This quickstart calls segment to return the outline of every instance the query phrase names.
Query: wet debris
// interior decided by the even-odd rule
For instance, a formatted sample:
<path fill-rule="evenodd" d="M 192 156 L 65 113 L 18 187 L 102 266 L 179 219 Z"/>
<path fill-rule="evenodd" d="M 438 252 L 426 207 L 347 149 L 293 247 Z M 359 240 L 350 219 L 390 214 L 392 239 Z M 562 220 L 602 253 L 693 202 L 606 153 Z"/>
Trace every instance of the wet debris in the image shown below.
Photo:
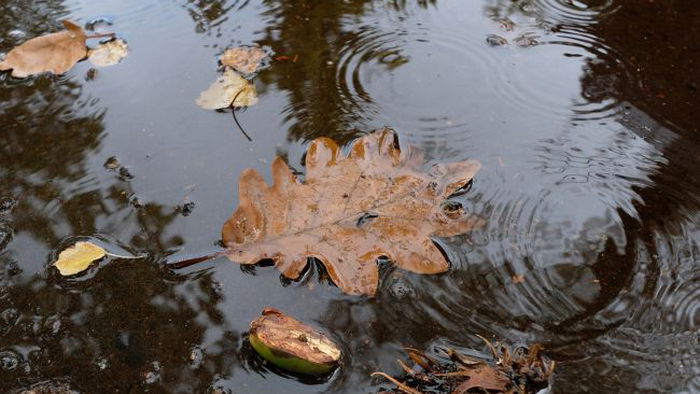
<path fill-rule="evenodd" d="M 536 35 L 526 33 L 519 36 L 514 39 L 513 42 L 516 46 L 523 48 L 529 47 L 536 46 L 540 44 L 538 40 Z"/>
<path fill-rule="evenodd" d="M 107 159 L 103 165 L 106 169 L 111 170 L 115 170 L 121 167 L 121 163 L 117 157 L 116 156 L 112 156 Z"/>
<path fill-rule="evenodd" d="M 20 391 L 19 394 L 79 394 L 79 392 L 72 390 L 68 384 L 62 383 L 50 383 L 43 382 L 31 386 L 31 388 L 27 390 Z"/>
<path fill-rule="evenodd" d="M 407 349 L 408 356 L 412 364 L 412 367 L 399 359 L 399 364 L 405 373 L 403 377 L 395 378 L 383 372 L 376 372 L 371 375 L 381 377 L 396 385 L 394 389 L 381 391 L 378 393 L 405 393 L 412 394 L 435 393 L 463 394 L 468 393 L 505 394 L 531 394 L 547 388 L 556 363 L 548 359 L 542 353 L 542 346 L 535 344 L 528 348 L 520 346 L 510 346 L 499 342 L 493 343 L 483 338 L 491 352 L 492 356 L 490 360 L 473 357 L 453 349 L 438 349 L 440 354 L 432 356 L 415 349 Z"/>
<path fill-rule="evenodd" d="M 134 176 L 131 172 L 128 167 L 124 166 L 116 156 L 112 156 L 107 159 L 103 165 L 103 167 L 110 171 L 117 172 L 119 179 L 125 182 L 130 180 L 134 178 Z"/>
<path fill-rule="evenodd" d="M 190 215 L 193 211 L 196 205 L 196 203 L 192 201 L 189 201 L 177 206 L 176 207 L 176 212 L 180 214 L 185 217 Z"/>
<path fill-rule="evenodd" d="M 1 198 L 0 199 L 0 214 L 5 214 L 10 213 L 12 209 L 13 209 L 17 202 L 13 197 L 3 197 Z"/>
<path fill-rule="evenodd" d="M 507 39 L 503 37 L 496 34 L 488 34 L 486 37 L 486 43 L 493 47 L 510 45 Z"/>

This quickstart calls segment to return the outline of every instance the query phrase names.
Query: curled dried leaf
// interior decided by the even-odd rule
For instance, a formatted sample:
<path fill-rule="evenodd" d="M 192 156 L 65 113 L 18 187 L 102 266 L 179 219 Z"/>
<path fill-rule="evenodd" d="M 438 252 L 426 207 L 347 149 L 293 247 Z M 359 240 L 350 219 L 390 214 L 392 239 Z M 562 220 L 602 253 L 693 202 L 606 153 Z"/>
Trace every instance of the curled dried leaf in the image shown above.
<path fill-rule="evenodd" d="M 81 241 L 66 249 L 60 253 L 57 261 L 53 264 L 59 271 L 61 275 L 68 276 L 76 274 L 84 271 L 95 261 L 104 257 L 108 253 L 102 248 L 89 242 Z"/>
<path fill-rule="evenodd" d="M 97 45 L 96 47 L 88 51 L 88 58 L 91 63 L 99 67 L 104 67 L 117 64 L 128 55 L 128 47 L 126 42 L 120 39 L 114 39 Z"/>
<path fill-rule="evenodd" d="M 223 227 L 223 240 L 228 249 L 227 254 L 230 260 L 244 264 L 254 264 L 265 259 L 273 260 L 284 276 L 293 279 L 298 278 L 306 266 L 308 258 L 312 257 L 324 264 L 331 279 L 343 291 L 350 294 L 375 295 L 379 280 L 377 259 L 387 257 L 401 268 L 417 273 L 432 274 L 443 272 L 449 268 L 448 262 L 431 238 L 462 234 L 483 224 L 483 220 L 461 208 L 444 210 L 443 202 L 468 183 L 481 166 L 476 160 L 434 165 L 427 173 L 422 171 L 422 161 L 418 155 L 402 151 L 393 130 L 385 129 L 356 140 L 348 155 L 343 154 L 337 144 L 328 138 L 320 138 L 311 142 L 306 154 L 306 179 L 301 183 L 286 163 L 279 157 L 272 162 L 273 186 L 267 186 L 263 178 L 257 171 L 250 169 L 243 172 L 239 182 L 239 207 Z"/>
<path fill-rule="evenodd" d="M 268 54 L 260 47 L 239 47 L 237 48 L 227 49 L 220 58 L 221 63 L 225 66 L 230 67 L 241 73 L 247 74 L 252 73 L 257 71 L 263 61 L 268 58 Z"/>
<path fill-rule="evenodd" d="M 495 352 L 492 360 L 474 358 L 451 349 L 442 350 L 449 358 L 432 358 L 415 350 L 410 350 L 409 354 L 416 364 L 413 369 L 402 365 L 403 369 L 409 371 L 403 379 L 390 378 L 391 382 L 397 385 L 397 389 L 389 392 L 404 393 L 441 392 L 453 394 L 465 394 L 469 392 L 479 392 L 497 394 L 534 394 L 547 387 L 555 364 L 541 354 L 542 347 L 536 343 L 528 349 L 520 347 L 514 350 L 505 344 L 488 342 L 488 348 Z M 388 376 L 380 373 L 373 375 Z M 424 363 L 420 360 L 431 360 Z"/>
<path fill-rule="evenodd" d="M 318 375 L 325 374 L 338 364 L 341 354 L 339 347 L 324 334 L 292 318 L 273 308 L 264 308 L 262 316 L 251 322 L 249 340 L 254 349 L 266 360 L 288 371 L 310 375 Z"/>
<path fill-rule="evenodd" d="M 258 99 L 254 85 L 233 70 L 227 69 L 222 76 L 217 79 L 206 91 L 202 92 L 196 102 L 202 108 L 211 110 L 220 109 L 231 107 L 244 107 L 251 106 L 257 103 Z"/>
<path fill-rule="evenodd" d="M 12 70 L 12 77 L 23 78 L 43 72 L 50 72 L 56 74 L 62 74 L 72 68 L 75 64 L 86 56 L 86 35 L 82 28 L 74 22 L 66 20 L 62 22 L 66 29 L 57 33 L 53 33 L 31 39 L 11 50 L 7 55 L 4 61 L 0 62 L 0 71 Z"/>

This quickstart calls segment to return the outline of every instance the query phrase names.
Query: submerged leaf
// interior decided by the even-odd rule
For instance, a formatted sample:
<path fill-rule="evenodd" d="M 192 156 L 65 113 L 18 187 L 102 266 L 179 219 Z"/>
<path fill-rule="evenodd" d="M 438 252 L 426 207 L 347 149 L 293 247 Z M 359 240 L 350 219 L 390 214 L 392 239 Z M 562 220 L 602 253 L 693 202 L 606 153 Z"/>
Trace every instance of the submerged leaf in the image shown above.
<path fill-rule="evenodd" d="M 120 39 L 115 39 L 104 43 L 101 43 L 94 48 L 88 51 L 88 58 L 91 63 L 99 67 L 104 67 L 117 64 L 128 55 L 128 48 L 126 42 Z"/>
<path fill-rule="evenodd" d="M 4 61 L 0 62 L 0 71 L 12 70 L 12 77 L 22 78 L 44 72 L 51 72 L 55 74 L 60 74 L 64 73 L 74 66 L 77 62 L 86 56 L 86 35 L 82 28 L 73 22 L 67 20 L 62 22 L 66 30 L 49 34 L 31 39 L 10 51 Z"/>
<path fill-rule="evenodd" d="M 103 257 L 108 253 L 102 248 L 89 242 L 82 241 L 62 251 L 54 265 L 63 276 L 73 275 L 81 272 L 87 269 L 91 263 Z"/>
<path fill-rule="evenodd" d="M 242 107 L 251 106 L 257 103 L 257 94 L 254 85 L 253 85 L 233 70 L 227 69 L 223 76 L 219 77 L 206 91 L 202 92 L 200 96 L 196 101 L 199 106 L 203 108 L 212 110 L 232 107 Z"/>
<path fill-rule="evenodd" d="M 246 74 L 252 73 L 257 71 L 262 61 L 268 57 L 267 53 L 260 47 L 239 47 L 226 50 L 220 59 L 223 66 L 231 67 L 237 71 Z"/>
<path fill-rule="evenodd" d="M 480 167 L 477 161 L 468 161 L 434 165 L 427 174 L 421 171 L 422 161 L 419 155 L 404 152 L 399 149 L 396 134 L 387 128 L 356 140 L 348 156 L 340 152 L 339 146 L 330 139 L 320 138 L 311 142 L 306 154 L 306 179 L 301 183 L 285 162 L 279 157 L 272 162 L 273 185 L 269 188 L 260 174 L 251 168 L 243 172 L 239 182 L 239 207 L 223 227 L 223 240 L 230 260 L 244 264 L 253 264 L 266 259 L 272 260 L 285 276 L 292 279 L 298 278 L 307 265 L 307 259 L 312 257 L 324 264 L 330 277 L 340 289 L 349 294 L 375 295 L 379 280 L 377 260 L 382 257 L 390 259 L 401 268 L 421 274 L 433 274 L 447 271 L 449 263 L 430 237 L 442 237 L 462 234 L 483 223 L 481 219 L 464 211 L 457 202 L 444 203 L 447 198 L 468 184 Z"/>
<path fill-rule="evenodd" d="M 249 340 L 254 349 L 265 359 L 281 368 L 293 372 L 310 375 L 318 375 L 325 374 L 339 363 L 341 352 L 337 345 L 322 333 L 292 318 L 273 308 L 264 308 L 262 316 L 251 322 Z"/>

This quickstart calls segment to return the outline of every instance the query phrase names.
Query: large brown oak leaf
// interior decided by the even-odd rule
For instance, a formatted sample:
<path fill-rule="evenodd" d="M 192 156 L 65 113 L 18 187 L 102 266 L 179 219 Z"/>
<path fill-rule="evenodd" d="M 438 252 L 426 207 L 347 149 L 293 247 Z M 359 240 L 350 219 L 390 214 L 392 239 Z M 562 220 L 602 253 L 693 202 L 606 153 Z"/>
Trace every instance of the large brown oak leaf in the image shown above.
<path fill-rule="evenodd" d="M 445 200 L 469 182 L 481 166 L 476 160 L 434 165 L 427 173 L 421 171 L 423 164 L 422 156 L 410 147 L 404 153 L 399 149 L 397 137 L 392 130 L 386 129 L 362 137 L 355 142 L 347 155 L 342 153 L 338 145 L 327 137 L 311 141 L 305 156 L 306 176 L 302 183 L 279 156 L 272 163 L 273 186 L 268 187 L 260 173 L 252 169 L 244 170 L 239 180 L 239 207 L 223 226 L 223 239 L 230 260 L 244 264 L 254 264 L 263 260 L 272 260 L 285 276 L 292 279 L 298 278 L 311 256 L 324 264 L 331 279 L 343 291 L 350 294 L 375 295 L 379 279 L 377 261 L 381 256 L 387 258 L 402 269 L 423 274 L 433 274 L 447 271 L 449 264 L 430 236 L 443 237 L 461 234 L 483 223 L 481 219 L 464 211 L 458 204 L 444 204 Z"/>
<path fill-rule="evenodd" d="M 44 72 L 51 72 L 55 74 L 61 74 L 66 72 L 87 55 L 86 40 L 86 35 L 82 28 L 73 22 L 67 20 L 62 22 L 66 30 L 49 34 L 31 39 L 15 48 L 8 53 L 4 61 L 0 62 L 0 71 L 12 70 L 12 77 L 22 78 Z"/>

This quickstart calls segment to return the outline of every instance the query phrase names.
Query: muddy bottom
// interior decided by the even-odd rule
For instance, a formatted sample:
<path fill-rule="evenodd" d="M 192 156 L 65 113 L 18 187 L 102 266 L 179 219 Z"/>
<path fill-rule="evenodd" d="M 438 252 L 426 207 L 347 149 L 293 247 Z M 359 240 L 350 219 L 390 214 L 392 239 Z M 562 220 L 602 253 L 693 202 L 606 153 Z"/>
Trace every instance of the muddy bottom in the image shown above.
<path fill-rule="evenodd" d="M 120 64 L 95 70 L 84 60 L 62 76 L 40 75 L 21 80 L 0 74 L 0 392 L 13 393 L 50 384 L 83 393 L 268 393 L 368 393 L 392 386 L 369 375 L 376 370 L 398 375 L 404 345 L 423 350 L 438 346 L 488 351 L 477 335 L 514 344 L 541 343 L 557 365 L 551 389 L 555 393 L 602 392 L 655 393 L 700 391 L 700 43 L 700 4 L 693 0 L 347 0 L 343 1 L 221 0 L 4 0 L 0 6 L 0 53 L 4 54 L 27 39 L 59 30 L 63 18 L 115 32 L 129 44 L 130 53 Z M 217 251 L 223 224 L 238 205 L 237 178 L 245 168 L 254 168 L 270 179 L 269 165 L 277 154 L 303 173 L 303 155 L 310 139 L 325 135 L 343 144 L 383 126 L 394 127 L 402 143 L 421 147 L 429 163 L 477 160 L 484 166 L 460 201 L 465 209 L 486 219 L 485 227 L 465 235 L 435 240 L 450 260 L 450 271 L 437 275 L 418 275 L 384 266 L 376 298 L 344 295 L 319 267 L 311 267 L 299 281 L 284 280 L 273 266 L 244 267 L 223 257 L 174 271 L 167 263 Z M 269 305 L 324 329 L 345 349 L 341 368 L 327 379 L 307 379 L 283 374 L 255 357 L 246 341 L 247 324 Z M 194 104 L 197 97 L 219 74 L 217 59 L 226 48 L 258 44 L 272 53 L 271 63 L 254 78 L 260 102 L 235 114 L 252 141 L 240 132 L 229 111 L 207 111 Z M 137 260 L 105 259 L 77 277 L 62 277 L 52 265 L 59 252 L 76 241 L 87 239 L 121 253 L 145 256 Z"/>

